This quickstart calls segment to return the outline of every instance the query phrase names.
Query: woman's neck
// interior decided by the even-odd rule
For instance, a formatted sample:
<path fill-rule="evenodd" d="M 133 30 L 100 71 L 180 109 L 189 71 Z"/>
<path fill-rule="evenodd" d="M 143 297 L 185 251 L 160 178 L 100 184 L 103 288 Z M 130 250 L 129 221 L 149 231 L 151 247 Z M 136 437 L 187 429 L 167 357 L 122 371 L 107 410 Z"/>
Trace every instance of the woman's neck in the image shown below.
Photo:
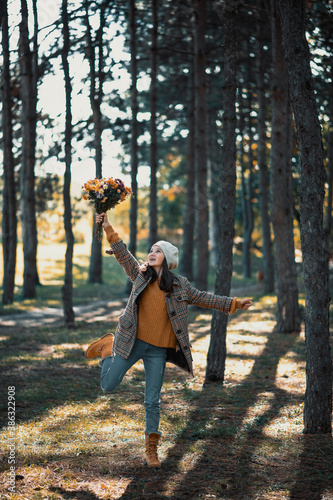
<path fill-rule="evenodd" d="M 156 268 L 155 266 L 154 269 L 158 277 L 161 277 L 162 273 L 162 267 Z"/>

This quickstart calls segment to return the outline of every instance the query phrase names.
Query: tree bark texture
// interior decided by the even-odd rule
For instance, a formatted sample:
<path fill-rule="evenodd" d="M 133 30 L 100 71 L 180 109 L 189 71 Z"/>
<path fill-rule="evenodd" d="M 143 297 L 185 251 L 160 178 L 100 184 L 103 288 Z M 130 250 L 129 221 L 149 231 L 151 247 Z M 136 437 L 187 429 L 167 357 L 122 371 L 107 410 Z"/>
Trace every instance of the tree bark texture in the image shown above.
<path fill-rule="evenodd" d="M 291 333 L 300 331 L 300 313 L 298 303 L 298 291 L 293 230 L 292 176 L 291 169 L 291 145 L 289 141 L 291 134 L 291 115 L 290 111 L 287 72 L 282 45 L 282 39 L 280 18 L 276 4 L 276 0 L 272 0 L 271 16 L 272 28 L 273 69 L 272 84 L 272 122 L 271 145 L 271 209 L 274 235 L 277 288 L 277 318 L 276 331 L 280 333 Z"/>
<path fill-rule="evenodd" d="M 301 165 L 301 177 L 299 189 L 300 199 L 300 223 L 303 260 L 303 274 L 306 298 L 305 317 L 306 358 L 306 388 L 304 410 L 304 433 L 331 433 L 332 401 L 332 364 L 329 337 L 329 310 L 330 296 L 328 282 L 328 255 L 325 245 L 325 235 L 323 225 L 324 180 L 323 152 L 320 127 L 311 71 L 309 49 L 305 36 L 304 15 L 304 0 L 278 0 L 282 24 L 283 44 L 285 51 L 288 70 L 290 95 L 294 112 Z"/>
<path fill-rule="evenodd" d="M 38 15 L 37 0 L 32 0 L 33 18 L 34 23 L 33 40 L 33 86 L 36 90 L 36 96 L 35 94 L 36 102 L 36 107 L 37 105 L 37 95 L 38 73 L 38 29 L 39 31 L 38 24 Z"/>
<path fill-rule="evenodd" d="M 263 291 L 265 294 L 274 292 L 274 260 L 272 246 L 270 223 L 269 202 L 269 178 L 266 158 L 267 152 L 266 113 L 265 80 L 265 68 L 263 44 L 264 44 L 264 22 L 267 20 L 260 17 L 258 21 L 257 48 L 257 69 L 256 73 L 258 100 L 258 151 L 257 149 L 259 172 L 259 205 L 262 230 L 263 245 L 262 248 L 262 270 L 264 274 L 263 285 Z M 261 8 L 261 16 L 265 14 L 266 10 Z"/>
<path fill-rule="evenodd" d="M 180 259 L 180 270 L 181 274 L 185 275 L 189 280 L 193 280 L 194 232 L 195 226 L 194 222 L 195 208 L 195 147 L 194 139 L 195 129 L 194 104 L 194 76 L 193 71 L 190 71 L 188 77 L 188 128 L 189 132 L 187 140 L 187 156 L 186 160 L 187 164 L 186 181 L 186 196 L 183 223 L 182 249 Z"/>
<path fill-rule="evenodd" d="M 246 170 L 244 159 L 241 160 L 242 165 L 241 180 L 241 188 L 243 223 L 243 234 L 242 257 L 242 274 L 245 279 L 251 277 L 251 256 L 250 252 L 252 237 L 251 239 L 253 228 L 253 218 L 252 201 L 251 203 L 253 188 L 252 189 L 253 179 L 253 172 L 254 171 L 250 170 L 247 180 L 245 176 Z"/>
<path fill-rule="evenodd" d="M 73 307 L 73 262 L 74 240 L 72 225 L 71 194 L 71 173 L 72 151 L 72 122 L 71 99 L 71 93 L 72 89 L 70 76 L 68 59 L 70 47 L 70 42 L 68 18 L 68 0 L 62 0 L 63 47 L 62 56 L 62 62 L 64 74 L 65 86 L 66 111 L 65 122 L 65 171 L 63 192 L 64 210 L 64 224 L 67 244 L 65 258 L 65 273 L 64 284 L 62 288 L 62 296 L 64 315 L 65 327 L 70 328 L 75 328 L 75 317 Z"/>
<path fill-rule="evenodd" d="M 236 92 L 236 53 L 235 20 L 237 13 L 237 1 L 231 1 L 224 4 L 223 20 L 224 26 L 224 71 L 223 94 L 223 136 L 222 163 L 220 180 L 221 194 L 219 201 L 219 245 L 218 262 L 215 291 L 218 295 L 229 295 L 232 275 L 234 226 L 236 191 L 236 112 L 235 108 Z M 212 319 L 210 344 L 208 352 L 205 382 L 219 381 L 223 382 L 224 376 L 226 353 L 227 314 L 214 310 Z"/>
<path fill-rule="evenodd" d="M 131 66 L 131 110 L 132 114 L 131 121 L 131 187 L 133 194 L 130 201 L 130 225 L 129 248 L 130 252 L 134 255 L 136 254 L 137 228 L 137 218 L 138 202 L 137 198 L 138 188 L 137 178 L 138 170 L 138 122 L 137 118 L 138 110 L 137 74 L 137 55 L 136 32 L 136 13 L 135 0 L 129 0 L 129 18 L 130 40 Z"/>
<path fill-rule="evenodd" d="M 5 0 L 4 1 L 0 3 L 0 28 L 2 25 L 4 17 L 7 15 L 7 8 L 8 2 L 9 1 Z M 8 20 L 7 23 L 8 25 Z"/>
<path fill-rule="evenodd" d="M 156 118 L 157 96 L 157 49 L 158 25 L 157 4 L 157 0 L 151 0 L 152 16 L 152 29 L 151 52 L 151 74 L 150 97 L 150 137 L 151 141 L 150 146 L 150 168 L 151 172 L 150 179 L 150 194 L 149 217 L 149 246 L 152 246 L 158 240 L 157 217 L 158 212 L 157 201 L 157 170 L 158 166 L 157 159 L 157 139 Z"/>
<path fill-rule="evenodd" d="M 244 246 L 245 234 L 248 223 L 247 216 L 248 215 L 247 208 L 247 193 L 245 175 L 246 168 L 245 159 L 245 114 L 243 94 L 243 90 L 242 85 L 238 92 L 239 114 L 239 126 L 240 134 L 242 137 L 241 141 L 239 141 L 239 158 L 241 170 L 241 188 L 240 192 L 241 202 L 242 215 L 243 233 L 242 256 L 242 274 L 246 273 L 246 260 L 247 255 Z"/>
<path fill-rule="evenodd" d="M 330 85 L 329 98 L 329 108 L 330 124 L 327 136 L 327 154 L 328 160 L 327 164 L 328 172 L 327 176 L 328 190 L 327 204 L 325 229 L 326 237 L 326 248 L 329 255 L 331 254 L 330 245 L 330 237 L 332 229 L 332 222 L 333 188 L 333 85 Z M 333 56 L 331 59 L 331 79 L 333 79 Z"/>
<path fill-rule="evenodd" d="M 103 69 L 104 60 L 103 55 L 103 33 L 105 22 L 105 3 L 100 8 L 100 24 L 94 41 L 91 34 L 91 28 L 89 18 L 89 3 L 85 2 L 85 17 L 87 44 L 87 54 L 90 70 L 90 102 L 94 127 L 95 170 L 95 174 L 97 178 L 102 178 L 102 119 L 101 106 L 103 95 L 104 74 Z M 89 274 L 88 282 L 92 283 L 102 283 L 102 246 L 100 241 L 95 237 L 96 225 L 94 217 L 93 222 L 93 230 Z M 98 69 L 96 73 L 96 48 L 98 55 Z"/>
<path fill-rule="evenodd" d="M 16 198 L 15 182 L 14 159 L 12 151 L 13 144 L 12 121 L 12 105 L 11 88 L 10 65 L 9 39 L 8 34 L 8 0 L 5 0 L 4 5 L 2 28 L 3 74 L 2 94 L 3 104 L 2 112 L 3 132 L 3 199 L 2 222 L 3 269 L 3 285 L 2 304 L 9 304 L 13 302 L 14 296 L 17 244 L 17 216 L 16 211 L 17 207 Z"/>
<path fill-rule="evenodd" d="M 240 95 L 239 100 L 240 112 L 242 115 L 240 122 L 240 127 L 242 136 L 240 156 L 241 170 L 241 189 L 242 209 L 243 231 L 242 260 L 242 274 L 244 278 L 251 277 L 251 256 L 250 252 L 253 228 L 254 227 L 252 202 L 253 196 L 253 152 L 252 148 L 253 140 L 253 134 L 251 125 L 251 118 L 250 114 L 252 109 L 252 101 L 250 85 L 248 83 L 247 95 L 248 93 L 248 108 L 247 110 L 248 120 L 246 128 L 244 102 L 241 89 L 239 93 Z M 245 140 L 245 134 L 249 137 L 248 150 L 248 176 L 245 175 L 247 170 L 245 159 L 245 150 L 244 146 Z M 248 82 L 251 80 L 248 77 Z"/>
<path fill-rule="evenodd" d="M 28 21 L 28 10 L 26 0 L 21 0 L 21 11 L 22 17 L 20 25 L 20 65 L 21 77 L 20 94 L 22 101 L 22 161 L 20 173 L 20 197 L 21 211 L 22 233 L 24 260 L 23 287 L 22 294 L 23 298 L 34 298 L 36 295 L 35 285 L 39 283 L 37 268 L 37 230 L 35 208 L 35 156 L 36 134 L 36 111 L 37 89 L 35 85 L 37 78 L 33 70 L 35 66 L 33 61 L 38 55 L 32 53 L 29 42 Z"/>
<path fill-rule="evenodd" d="M 209 218 L 210 222 L 209 226 L 210 244 L 210 265 L 215 269 L 217 268 L 218 256 L 218 223 L 219 201 L 221 194 L 219 187 L 221 158 L 221 150 L 218 141 L 218 133 L 216 124 L 217 116 L 216 110 L 212 107 L 210 107 L 208 115 L 208 156 L 207 154 L 208 166 L 209 196 L 210 197 L 209 212 Z"/>
<path fill-rule="evenodd" d="M 195 155 L 196 183 L 196 207 L 197 211 L 196 224 L 196 260 L 195 283 L 197 288 L 201 290 L 207 290 L 207 283 L 209 259 L 208 242 L 208 212 L 207 173 L 207 114 L 206 91 L 206 61 L 205 46 L 206 24 L 206 0 L 199 0 L 195 2 L 194 14 L 195 12 L 195 29 L 194 44 L 195 48 L 194 55 L 195 93 L 195 145 L 196 151 Z"/>

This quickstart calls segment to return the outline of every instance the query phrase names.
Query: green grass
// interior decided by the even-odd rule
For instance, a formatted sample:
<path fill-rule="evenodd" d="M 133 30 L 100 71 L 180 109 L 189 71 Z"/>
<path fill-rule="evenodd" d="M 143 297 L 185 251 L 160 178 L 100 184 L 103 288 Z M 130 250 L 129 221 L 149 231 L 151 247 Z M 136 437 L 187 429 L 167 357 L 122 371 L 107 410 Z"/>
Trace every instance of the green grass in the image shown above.
<path fill-rule="evenodd" d="M 30 310 L 34 308 L 49 307 L 62 308 L 61 290 L 64 280 L 65 265 L 64 261 L 65 245 L 61 244 L 54 244 L 50 246 L 44 245 L 39 245 L 39 253 L 38 268 L 40 277 L 41 285 L 36 287 L 36 299 L 21 300 L 22 290 L 22 269 L 23 265 L 19 250 L 19 256 L 16 276 L 15 299 L 13 304 L 4 306 L 0 304 L 0 314 L 5 315 Z M 114 300 L 124 296 L 127 277 L 124 272 L 114 257 L 103 255 L 103 283 L 88 283 L 88 275 L 90 262 L 88 257 L 89 251 L 89 245 L 76 245 L 75 249 L 73 267 L 73 304 L 78 305 L 97 300 Z"/>

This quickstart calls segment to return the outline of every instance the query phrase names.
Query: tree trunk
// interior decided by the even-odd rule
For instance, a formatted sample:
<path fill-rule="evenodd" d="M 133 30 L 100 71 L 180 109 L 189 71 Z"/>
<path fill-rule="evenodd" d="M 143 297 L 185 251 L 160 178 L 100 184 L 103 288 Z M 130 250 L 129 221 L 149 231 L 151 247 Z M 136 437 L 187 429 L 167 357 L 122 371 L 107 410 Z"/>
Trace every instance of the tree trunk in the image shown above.
<path fill-rule="evenodd" d="M 71 91 L 72 91 L 68 60 L 70 45 L 68 18 L 68 0 L 62 0 L 62 13 L 63 35 L 63 41 L 64 45 L 62 53 L 62 62 L 64 73 L 65 84 L 66 102 L 65 135 L 65 170 L 63 194 L 64 206 L 64 222 L 67 246 L 65 257 L 65 275 L 64 284 L 62 288 L 62 295 L 65 325 L 68 328 L 75 328 L 75 319 L 73 307 L 73 278 L 72 274 L 73 260 L 74 238 L 72 228 L 71 193 L 70 192 L 71 183 L 72 137 L 72 122 L 71 99 Z"/>
<path fill-rule="evenodd" d="M 305 314 L 306 360 L 306 389 L 304 411 L 304 433 L 331 433 L 332 401 L 332 365 L 329 336 L 329 309 L 330 297 L 328 281 L 328 256 L 325 245 L 325 235 L 323 226 L 324 178 L 323 153 L 320 126 L 311 73 L 309 50 L 305 35 L 304 16 L 305 9 L 304 0 L 278 0 L 282 24 L 283 44 L 286 56 L 289 81 L 290 95 L 295 117 L 298 145 L 300 150 L 301 176 L 299 191 L 300 195 L 300 224 L 303 259 L 303 272 L 306 300 Z"/>
<path fill-rule="evenodd" d="M 85 20 L 87 31 L 87 53 L 90 69 L 90 101 L 92 112 L 92 118 L 94 125 L 95 172 L 97 178 L 102 178 L 102 121 L 101 106 L 103 95 L 104 72 L 103 71 L 104 60 L 103 55 L 103 31 L 105 23 L 105 3 L 100 8 L 100 23 L 95 42 L 92 40 L 90 23 L 89 18 L 89 5 L 87 1 L 85 4 L 86 9 Z M 102 283 L 102 246 L 100 241 L 95 237 L 96 225 L 94 217 L 93 224 L 93 229 L 89 275 L 88 281 L 91 283 Z M 96 76 L 95 66 L 96 64 L 95 58 L 95 43 L 98 50 L 98 71 Z"/>
<path fill-rule="evenodd" d="M 242 257 L 242 276 L 245 278 L 251 278 L 251 256 L 250 252 L 252 239 L 253 225 L 252 195 L 253 191 L 253 175 L 252 164 L 250 167 L 249 175 L 246 182 L 245 171 L 246 169 L 244 159 L 240 162 L 242 163 L 241 184 L 242 188 L 242 202 L 243 224 L 243 234 Z M 249 151 L 249 156 L 252 156 L 250 150 Z M 248 162 L 251 163 L 252 159 Z"/>
<path fill-rule="evenodd" d="M 26 0 L 21 0 L 21 9 L 22 19 L 20 25 L 20 64 L 21 78 L 20 93 L 22 101 L 22 163 L 20 173 L 20 195 L 21 211 L 22 233 L 24 260 L 23 288 L 22 293 L 23 298 L 34 298 L 36 295 L 35 285 L 39 283 L 37 268 L 37 231 L 35 207 L 35 156 L 36 134 L 36 109 L 37 91 L 35 84 L 37 78 L 34 74 L 34 68 L 33 57 L 37 57 L 37 53 L 33 54 L 30 49 L 28 27 L 28 12 Z"/>
<path fill-rule="evenodd" d="M 189 97 L 188 102 L 188 128 L 189 132 L 187 140 L 187 161 L 186 184 L 186 196 L 183 223 L 182 249 L 180 259 L 180 270 L 181 274 L 185 275 L 189 280 L 193 280 L 193 252 L 194 242 L 195 188 L 195 164 L 194 160 L 195 156 L 195 148 L 194 137 L 195 131 L 194 108 L 194 81 L 193 66 L 192 71 L 190 70 L 188 77 L 189 88 L 188 93 Z"/>
<path fill-rule="evenodd" d="M 326 215 L 325 234 L 326 232 L 326 250 L 330 256 L 330 237 L 332 229 L 332 215 L 333 193 L 333 85 L 330 85 L 329 98 L 329 108 L 330 124 L 327 136 L 327 146 L 328 168 L 328 174 L 327 178 L 328 188 L 328 193 Z M 331 58 L 331 80 L 333 77 L 333 58 Z"/>
<path fill-rule="evenodd" d="M 136 13 L 135 0 L 130 0 L 129 5 L 129 17 L 130 39 L 131 65 L 131 109 L 132 113 L 131 124 L 131 186 L 133 194 L 130 201 L 130 226 L 129 249 L 134 256 L 136 253 L 137 224 L 137 218 L 138 202 L 137 198 L 138 192 L 137 176 L 138 170 L 138 146 L 137 142 L 138 138 L 138 122 L 137 118 L 138 108 L 137 85 L 137 56 L 136 33 Z"/>
<path fill-rule="evenodd" d="M 2 304 L 9 304 L 13 302 L 14 298 L 17 240 L 17 229 L 16 198 L 14 164 L 14 159 L 12 151 L 13 146 L 12 121 L 12 100 L 11 93 L 10 60 L 8 28 L 8 0 L 4 1 L 4 9 L 2 27 L 3 72 L 2 96 L 3 100 L 3 169 L 4 171 L 2 226 L 3 266 L 3 287 Z"/>
<path fill-rule="evenodd" d="M 157 215 L 158 211 L 157 204 L 157 152 L 157 141 L 156 118 L 157 90 L 157 43 L 158 29 L 157 6 L 157 0 L 152 0 L 152 30 L 151 53 L 151 74 L 150 97 L 150 135 L 151 139 L 150 148 L 150 167 L 151 171 L 150 180 L 150 194 L 149 217 L 149 246 L 152 246 L 158 240 L 157 231 Z"/>
<path fill-rule="evenodd" d="M 209 261 L 208 240 L 209 236 L 208 229 L 207 158 L 207 150 L 206 143 L 207 139 L 206 80 L 206 64 L 205 43 L 206 21 L 206 0 L 199 0 L 195 2 L 195 35 L 194 39 L 195 43 L 194 69 L 195 79 L 195 145 L 196 151 L 195 155 L 196 183 L 196 206 L 197 210 L 196 231 L 196 248 L 197 252 L 195 279 L 196 287 L 201 290 L 207 290 L 208 265 Z"/>
<path fill-rule="evenodd" d="M 247 91 L 248 97 L 248 107 L 247 111 L 248 117 L 248 132 L 249 140 L 247 157 L 248 155 L 248 164 L 249 174 L 247 180 L 245 174 L 247 170 L 245 160 L 245 150 L 244 145 L 245 141 L 244 136 L 246 132 L 245 125 L 245 112 L 242 94 L 243 89 L 240 90 L 239 95 L 239 102 L 240 112 L 242 115 L 240 122 L 240 131 L 242 135 L 240 160 L 241 166 L 241 190 L 243 225 L 242 265 L 242 274 L 244 278 L 251 277 L 251 257 L 250 252 L 253 228 L 253 211 L 252 207 L 253 191 L 253 152 L 252 148 L 253 140 L 253 134 L 251 128 L 251 118 L 252 102 L 250 84 L 250 78 L 248 78 L 248 87 Z"/>
<path fill-rule="evenodd" d="M 8 16 L 7 12 L 7 8 L 8 0 L 6 0 L 0 3 L 0 27 L 2 26 L 3 20 L 5 16 Z M 8 26 L 8 22 L 7 20 L 7 24 Z"/>
<path fill-rule="evenodd" d="M 269 205 L 269 198 L 268 191 L 269 187 L 268 174 L 266 159 L 266 144 L 267 140 L 266 127 L 266 106 L 264 70 L 265 67 L 263 46 L 264 42 L 264 23 L 266 20 L 260 17 L 258 24 L 257 55 L 257 75 L 258 111 L 258 153 L 259 179 L 259 205 L 262 229 L 262 239 L 263 237 L 262 250 L 263 254 L 262 259 L 262 270 L 264 275 L 263 284 L 263 289 L 264 293 L 272 293 L 274 290 L 274 261 L 272 247 L 270 224 Z M 266 11 L 262 8 L 261 15 Z"/>
<path fill-rule="evenodd" d="M 246 168 L 245 155 L 245 115 L 246 113 L 244 105 L 243 92 L 243 87 L 241 86 L 238 93 L 239 113 L 239 124 L 240 134 L 242 138 L 239 144 L 239 159 L 241 170 L 241 188 L 240 192 L 241 202 L 242 215 L 243 233 L 242 256 L 242 273 L 243 277 L 246 277 L 247 271 L 247 264 L 249 264 L 247 257 L 249 257 L 248 253 L 245 247 L 245 237 L 248 225 L 248 213 L 247 206 L 248 202 L 247 197 L 247 193 L 245 175 Z"/>
<path fill-rule="evenodd" d="M 232 268 L 235 208 L 236 198 L 236 113 L 235 109 L 236 91 L 236 52 L 235 21 L 237 14 L 237 2 L 232 0 L 225 4 L 223 17 L 224 27 L 224 53 L 223 112 L 223 136 L 222 163 L 220 181 L 221 191 L 224 195 L 219 198 L 219 244 L 218 264 L 215 291 L 219 295 L 229 295 L 232 275 Z M 224 376 L 226 353 L 226 333 L 228 316 L 219 311 L 214 311 L 212 319 L 210 344 L 208 352 L 205 382 L 218 381 L 224 382 Z"/>
<path fill-rule="evenodd" d="M 276 5 L 276 0 L 272 0 L 271 14 L 272 18 L 273 75 L 272 80 L 272 123 L 271 146 L 271 194 L 272 204 L 271 208 L 275 247 L 275 258 L 277 285 L 277 321 L 276 330 L 280 333 L 291 333 L 300 331 L 300 315 L 298 303 L 298 291 L 294 244 L 293 225 L 292 181 L 291 164 L 291 145 L 289 141 L 291 134 L 291 116 L 289 103 L 288 80 L 282 45 L 280 17 Z"/>
<path fill-rule="evenodd" d="M 35 90 L 35 99 L 36 105 L 35 105 L 37 108 L 37 95 L 38 73 L 38 17 L 37 0 L 32 0 L 33 16 L 34 23 L 33 42 L 33 87 Z"/>
<path fill-rule="evenodd" d="M 243 261 L 243 276 L 248 278 L 251 277 L 251 250 L 252 236 L 254 225 L 254 221 L 252 201 L 254 197 L 253 190 L 254 178 L 253 163 L 254 165 L 253 154 L 254 135 L 252 128 L 252 100 L 253 102 L 251 85 L 252 79 L 252 67 L 250 63 L 247 70 L 248 84 L 248 91 L 247 95 L 248 105 L 248 134 L 249 138 L 248 153 L 248 164 L 249 172 L 247 184 L 246 210 L 247 214 L 247 226 L 244 234 L 243 251 L 244 258 Z M 251 50 L 250 44 L 248 40 L 248 54 L 250 54 Z"/>
<path fill-rule="evenodd" d="M 218 253 L 218 226 L 219 198 L 221 195 L 219 188 L 219 178 L 221 158 L 220 146 L 218 142 L 218 136 L 216 122 L 217 117 L 216 114 L 216 109 L 210 107 L 209 111 L 208 128 L 208 172 L 210 204 L 209 209 L 209 218 L 210 222 L 209 226 L 210 244 L 210 264 L 213 269 L 217 269 Z"/>
<path fill-rule="evenodd" d="M 250 278 L 252 274 L 251 263 L 251 252 L 252 236 L 254 225 L 254 221 L 252 201 L 254 197 L 253 190 L 254 179 L 253 162 L 253 151 L 252 146 L 254 142 L 252 129 L 251 116 L 249 118 L 249 127 L 248 131 L 249 137 L 249 151 L 248 155 L 249 157 L 248 162 L 249 168 L 249 172 L 247 184 L 247 201 L 246 205 L 247 217 L 247 227 L 244 236 L 244 247 L 243 251 L 245 255 L 243 262 L 243 276 L 249 278 Z M 251 90 L 249 90 L 249 96 L 250 96 Z M 250 105 L 249 109 L 251 110 L 251 104 Z M 251 97 L 249 99 L 251 103 Z"/>

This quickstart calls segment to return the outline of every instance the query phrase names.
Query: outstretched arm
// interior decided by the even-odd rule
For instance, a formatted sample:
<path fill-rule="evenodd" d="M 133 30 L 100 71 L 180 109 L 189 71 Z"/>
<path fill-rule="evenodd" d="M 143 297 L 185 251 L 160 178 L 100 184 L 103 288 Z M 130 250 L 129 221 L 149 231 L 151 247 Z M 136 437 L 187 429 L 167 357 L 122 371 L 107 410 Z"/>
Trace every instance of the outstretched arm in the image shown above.
<path fill-rule="evenodd" d="M 221 310 L 227 314 L 231 314 L 235 313 L 237 309 L 248 310 L 252 305 L 252 299 L 248 298 L 244 299 L 239 299 L 236 297 L 232 297 L 222 296 L 203 291 L 200 291 L 194 287 L 186 280 L 186 286 L 188 295 L 189 303 L 201 307 L 205 308 Z"/>

